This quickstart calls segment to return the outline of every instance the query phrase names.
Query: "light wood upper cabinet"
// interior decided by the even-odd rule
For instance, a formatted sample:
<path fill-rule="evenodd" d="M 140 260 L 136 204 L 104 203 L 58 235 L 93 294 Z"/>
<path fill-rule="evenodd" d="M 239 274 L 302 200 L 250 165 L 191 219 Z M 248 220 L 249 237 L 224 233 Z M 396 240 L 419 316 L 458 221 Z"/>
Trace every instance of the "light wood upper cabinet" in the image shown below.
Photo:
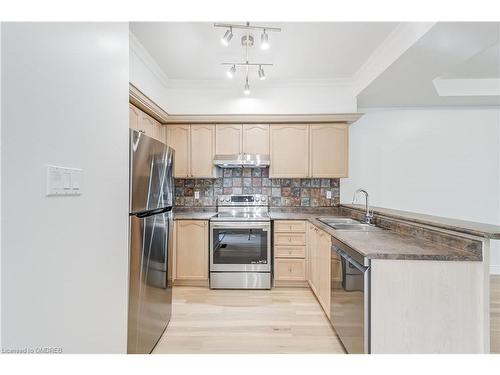
<path fill-rule="evenodd" d="M 269 125 L 265 124 L 247 124 L 243 125 L 235 124 L 218 124 L 216 127 L 216 155 L 231 155 L 243 153 L 252 154 L 269 155 Z"/>
<path fill-rule="evenodd" d="M 299 178 L 305 178 L 309 176 L 309 126 L 305 124 L 283 125 L 271 124 L 270 129 L 270 177 L 278 178 L 282 177 Z"/>
<path fill-rule="evenodd" d="M 141 110 L 130 103 L 129 104 L 129 127 L 135 130 L 144 132 L 148 136 L 164 143 L 166 143 L 166 132 L 165 127 L 159 122 Z"/>
<path fill-rule="evenodd" d="M 141 111 L 136 107 L 129 103 L 129 128 L 139 131 L 140 120 L 142 115 L 142 111 Z"/>
<path fill-rule="evenodd" d="M 202 124 L 200 125 L 167 125 L 167 144 L 175 150 L 174 165 L 174 177 L 179 178 L 211 178 L 215 177 L 215 168 L 213 164 L 213 160 L 215 149 L 215 125 L 209 124 Z"/>
<path fill-rule="evenodd" d="M 331 178 L 338 177 L 348 177 L 348 124 L 316 124 L 310 126 L 310 177 L 317 177 Z"/>
<path fill-rule="evenodd" d="M 189 177 L 190 173 L 189 159 L 190 139 L 190 125 L 167 125 L 167 144 L 175 150 L 174 161 L 174 177 L 181 178 Z"/>
<path fill-rule="evenodd" d="M 213 178 L 215 175 L 215 167 L 213 163 L 213 158 L 215 154 L 215 125 L 209 124 L 201 124 L 199 125 L 191 125 L 190 136 L 190 168 L 191 170 L 190 177 L 197 178 Z"/>
<path fill-rule="evenodd" d="M 237 124 L 219 125 L 219 124 L 215 126 L 216 132 L 216 149 L 215 154 L 220 155 L 231 155 L 238 154 L 242 152 L 242 126 Z"/>
<path fill-rule="evenodd" d="M 201 220 L 179 220 L 175 222 L 176 230 L 176 255 L 175 259 L 176 269 L 176 279 L 193 280 L 204 280 L 208 279 L 208 222 Z"/>
<path fill-rule="evenodd" d="M 144 131 L 146 135 L 157 140 L 160 140 L 160 128 L 161 124 L 150 116 L 145 113 L 143 113 L 141 118 L 141 122 L 140 126 L 143 131 Z"/>
<path fill-rule="evenodd" d="M 242 152 L 249 154 L 269 155 L 269 125 L 265 124 L 243 124 L 243 133 L 242 142 L 243 140 Z"/>
<path fill-rule="evenodd" d="M 160 126 L 159 135 L 159 140 L 166 144 L 167 144 L 167 127 L 166 125 L 162 125 Z"/>

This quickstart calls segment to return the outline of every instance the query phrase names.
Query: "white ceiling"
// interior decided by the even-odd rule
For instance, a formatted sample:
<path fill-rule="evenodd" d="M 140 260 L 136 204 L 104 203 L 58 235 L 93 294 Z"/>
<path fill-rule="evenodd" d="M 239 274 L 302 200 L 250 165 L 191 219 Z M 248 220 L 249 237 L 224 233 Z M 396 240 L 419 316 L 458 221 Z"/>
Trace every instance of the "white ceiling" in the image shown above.
<path fill-rule="evenodd" d="M 359 108 L 382 107 L 469 106 L 500 105 L 500 22 L 377 23 L 369 22 L 286 23 L 270 22 L 265 25 L 281 27 L 282 33 L 269 33 L 271 48 L 265 52 L 259 48 L 260 32 L 253 32 L 257 44 L 249 51 L 249 62 L 274 63 L 273 67 L 266 68 L 267 80 L 258 81 L 256 69 L 250 75 L 251 95 L 243 102 L 249 105 L 251 99 L 267 104 L 265 108 L 239 108 L 242 113 L 260 111 L 272 112 L 276 106 L 270 98 L 275 98 L 277 87 L 289 96 L 288 106 L 307 97 L 311 103 L 322 101 L 336 110 L 341 99 L 350 100 Z M 185 98 L 191 94 L 192 113 L 203 103 L 207 106 L 202 110 L 208 113 L 218 103 L 227 102 L 227 106 L 218 110 L 222 113 L 234 111 L 232 100 L 243 97 L 244 72 L 240 69 L 232 81 L 226 77 L 227 66 L 221 66 L 221 62 L 245 61 L 245 51 L 240 42 L 243 31 L 234 29 L 234 37 L 228 48 L 219 42 L 226 29 L 214 28 L 213 23 L 185 22 L 131 22 L 130 26 L 131 34 L 131 50 L 162 83 L 157 89 L 159 97 L 168 89 L 171 96 L 168 105 L 172 105 L 172 97 Z M 322 88 L 327 88 L 331 91 L 326 98 Z M 172 111 L 187 111 L 183 107 Z"/>
<path fill-rule="evenodd" d="M 379 22 L 278 23 L 268 22 L 264 24 L 283 28 L 281 33 L 269 33 L 271 48 L 265 52 L 258 47 L 261 33 L 253 32 L 257 44 L 249 51 L 249 61 L 276 64 L 266 69 L 268 81 L 340 79 L 351 78 L 354 74 L 397 25 L 397 23 Z M 245 61 L 245 51 L 242 47 L 240 41 L 242 30 L 233 30 L 234 36 L 228 48 L 221 46 L 220 39 L 225 30 L 214 27 L 212 23 L 146 22 L 131 22 L 130 27 L 131 31 L 154 59 L 169 80 L 203 80 L 226 81 L 225 72 L 227 68 L 220 65 L 221 61 Z M 264 23 L 254 23 L 259 26 Z"/>
<path fill-rule="evenodd" d="M 449 80 L 457 78 L 461 79 L 454 91 L 461 92 L 476 84 L 478 79 L 489 79 L 494 84 L 498 84 L 500 76 L 500 50 L 499 46 L 500 28 L 500 23 L 470 22 L 456 22 L 450 23 L 442 22 L 434 26 L 358 95 L 358 106 L 362 108 L 369 107 L 469 106 L 479 106 L 500 105 L 500 88 L 497 95 L 461 95 L 439 96 L 433 83 L 434 79 L 442 79 Z"/>

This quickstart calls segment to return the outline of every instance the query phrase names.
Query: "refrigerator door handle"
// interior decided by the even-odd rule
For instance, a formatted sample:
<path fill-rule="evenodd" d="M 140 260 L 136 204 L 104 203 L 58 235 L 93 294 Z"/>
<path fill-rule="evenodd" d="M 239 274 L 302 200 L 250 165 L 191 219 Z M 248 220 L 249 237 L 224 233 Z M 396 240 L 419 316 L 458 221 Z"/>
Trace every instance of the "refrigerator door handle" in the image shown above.
<path fill-rule="evenodd" d="M 142 211 L 130 213 L 129 215 L 131 216 L 135 216 L 139 218 L 144 218 L 155 215 L 160 214 L 171 211 L 173 207 L 171 206 L 165 206 L 167 207 L 163 207 L 155 209 Z"/>

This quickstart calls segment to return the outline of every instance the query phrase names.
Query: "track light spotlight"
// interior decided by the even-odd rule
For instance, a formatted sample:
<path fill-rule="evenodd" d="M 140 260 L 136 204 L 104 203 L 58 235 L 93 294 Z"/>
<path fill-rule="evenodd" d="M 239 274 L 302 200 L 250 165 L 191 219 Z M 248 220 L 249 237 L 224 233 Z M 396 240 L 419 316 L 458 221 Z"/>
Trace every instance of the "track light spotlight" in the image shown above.
<path fill-rule="evenodd" d="M 245 95 L 249 95 L 250 93 L 250 87 L 248 82 L 248 78 L 247 76 L 246 81 L 244 88 L 244 93 Z"/>
<path fill-rule="evenodd" d="M 229 78 L 233 78 L 235 73 L 236 73 L 236 68 L 234 64 L 226 73 L 228 77 Z"/>
<path fill-rule="evenodd" d="M 265 80 L 266 78 L 265 72 L 264 71 L 262 67 L 262 66 L 259 65 L 258 74 L 260 80 Z"/>
<path fill-rule="evenodd" d="M 261 43 L 260 45 L 261 49 L 266 50 L 269 48 L 269 41 L 268 34 L 267 34 L 265 29 L 264 29 L 262 34 L 261 35 Z"/>
<path fill-rule="evenodd" d="M 228 46 L 233 36 L 232 29 L 232 27 L 230 27 L 225 33 L 223 37 L 221 38 L 221 42 L 224 46 Z"/>

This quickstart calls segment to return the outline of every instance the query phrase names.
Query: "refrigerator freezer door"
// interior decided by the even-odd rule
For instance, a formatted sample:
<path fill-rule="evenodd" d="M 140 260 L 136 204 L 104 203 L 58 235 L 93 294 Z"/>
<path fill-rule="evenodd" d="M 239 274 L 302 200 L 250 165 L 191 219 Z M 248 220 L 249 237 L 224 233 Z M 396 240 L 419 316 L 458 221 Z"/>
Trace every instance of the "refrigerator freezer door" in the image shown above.
<path fill-rule="evenodd" d="M 130 212 L 133 213 L 156 209 L 162 207 L 172 206 L 173 202 L 173 159 L 174 151 L 161 142 L 147 136 L 140 132 L 130 129 Z"/>
<path fill-rule="evenodd" d="M 160 338 L 170 320 L 172 299 L 171 256 L 171 244 L 173 223 L 171 211 L 157 215 L 141 218 L 130 216 L 131 236 L 130 269 L 128 334 L 128 353 L 150 353 Z"/>

